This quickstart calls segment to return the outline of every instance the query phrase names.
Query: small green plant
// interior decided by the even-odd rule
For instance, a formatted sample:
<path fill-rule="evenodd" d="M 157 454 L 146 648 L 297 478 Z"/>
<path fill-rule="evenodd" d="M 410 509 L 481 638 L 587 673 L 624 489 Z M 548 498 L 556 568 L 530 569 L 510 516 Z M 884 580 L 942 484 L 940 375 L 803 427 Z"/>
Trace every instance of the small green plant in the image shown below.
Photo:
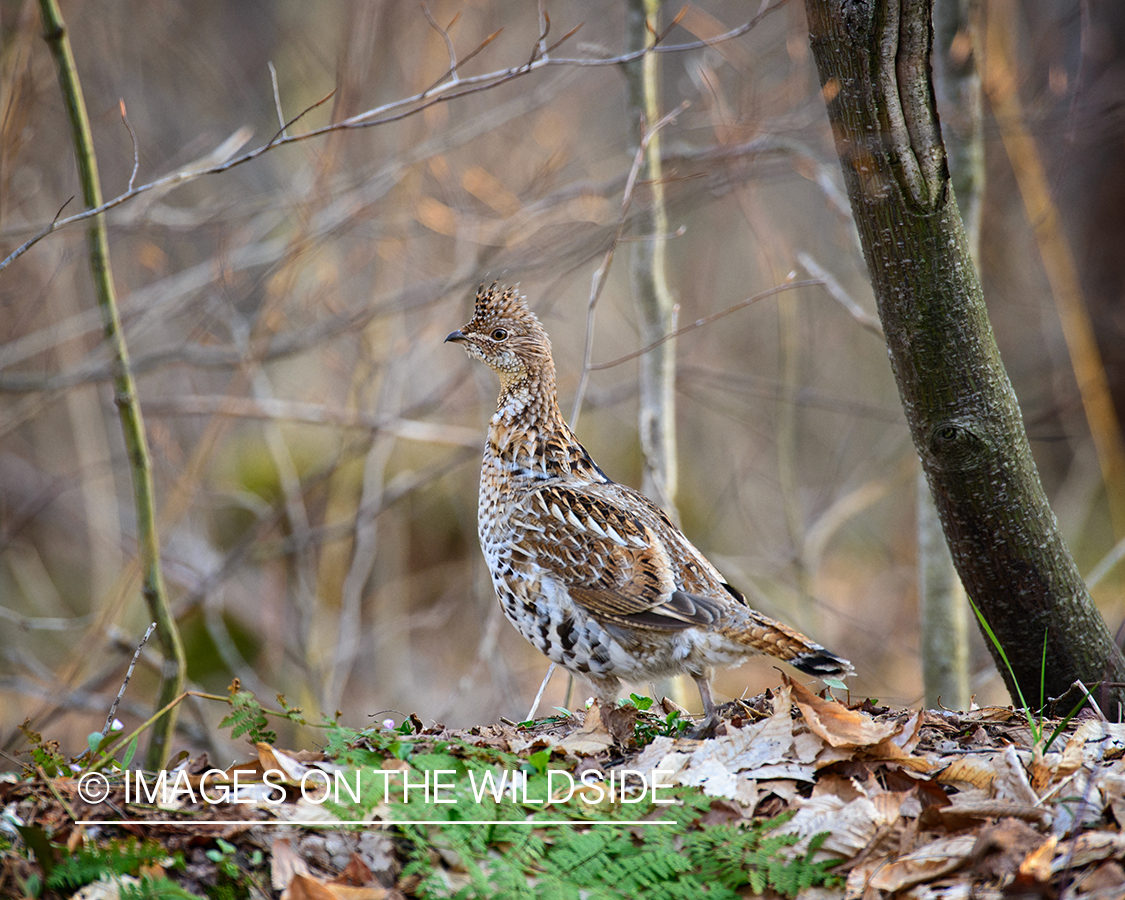
<path fill-rule="evenodd" d="M 970 605 L 988 639 L 996 650 L 1009 674 L 1011 682 L 1015 686 L 1020 705 L 1029 727 L 1035 746 L 1046 752 L 1065 729 L 1083 704 L 1083 699 L 1061 720 L 1044 742 L 1043 718 L 1036 718 L 1027 702 L 1020 685 L 1015 676 L 1014 670 L 1000 641 L 976 604 L 970 599 Z M 1046 660 L 1048 633 L 1045 628 L 1040 669 L 1039 702 L 1038 710 L 1042 711 L 1046 703 Z"/>
<path fill-rule="evenodd" d="M 256 849 L 249 854 L 243 854 L 231 843 L 221 838 L 216 838 L 215 847 L 206 851 L 204 856 L 215 865 L 216 884 L 209 893 L 212 897 L 224 900 L 240 900 L 251 895 L 247 869 L 256 869 L 264 864 L 264 856 L 261 850 Z"/>
<path fill-rule="evenodd" d="M 232 844 L 221 838 L 216 838 L 216 848 L 205 851 L 205 856 L 215 864 L 218 873 L 232 880 L 237 880 L 240 874 L 240 868 L 237 861 L 237 848 Z"/>
<path fill-rule="evenodd" d="M 530 754 L 523 766 L 523 770 L 529 774 L 537 774 L 541 775 L 546 774 L 551 755 L 550 749 L 543 749 Z"/>
<path fill-rule="evenodd" d="M 678 709 L 674 709 L 662 717 L 654 713 L 649 712 L 654 702 L 653 698 L 632 693 L 629 699 L 639 713 L 634 729 L 634 738 L 638 746 L 645 747 L 659 736 L 679 737 L 689 728 L 691 723 L 683 717 Z"/>
<path fill-rule="evenodd" d="M 167 877 L 154 878 L 147 875 L 142 875 L 135 884 L 125 881 L 120 882 L 118 896 L 123 900 L 202 900 L 198 896 L 187 891 Z"/>
<path fill-rule="evenodd" d="M 87 743 L 89 752 L 88 759 L 93 761 L 106 755 L 110 746 L 120 735 L 121 727 L 119 722 L 115 722 L 115 727 L 103 735 L 100 731 L 91 732 L 87 737 Z M 107 760 L 112 768 L 122 770 L 128 769 L 135 755 L 138 746 L 139 736 L 134 736 L 125 747 L 122 758 Z"/>
<path fill-rule="evenodd" d="M 60 752 L 59 742 L 51 740 L 45 740 L 40 733 L 30 728 L 30 720 L 26 720 L 18 727 L 31 746 L 31 754 L 34 767 L 41 769 L 48 776 L 70 775 L 71 771 L 68 760 Z"/>

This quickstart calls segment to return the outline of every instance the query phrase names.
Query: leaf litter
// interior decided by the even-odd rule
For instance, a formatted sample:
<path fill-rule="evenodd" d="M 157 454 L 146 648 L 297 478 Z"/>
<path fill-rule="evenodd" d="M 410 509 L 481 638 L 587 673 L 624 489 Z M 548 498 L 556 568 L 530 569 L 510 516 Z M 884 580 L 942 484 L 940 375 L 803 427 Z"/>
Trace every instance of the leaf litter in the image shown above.
<path fill-rule="evenodd" d="M 1125 726 L 1077 716 L 1050 744 L 1035 741 L 1023 712 L 999 707 L 960 712 L 849 706 L 787 678 L 779 688 L 748 703 L 729 703 L 714 736 L 702 741 L 664 735 L 636 747 L 638 711 L 629 705 L 516 725 L 507 722 L 457 731 L 435 725 L 378 745 L 383 783 L 427 784 L 435 771 L 509 772 L 512 799 L 546 774 L 564 772 L 581 801 L 617 776 L 626 784 L 647 781 L 686 807 L 685 796 L 700 798 L 678 825 L 683 830 L 744 828 L 783 812 L 790 815 L 769 834 L 786 838 L 785 852 L 794 859 L 835 862 L 836 884 L 806 888 L 797 897 L 936 900 L 1022 896 L 1104 899 L 1125 897 Z M 119 773 L 102 803 L 84 802 L 76 776 L 7 776 L 0 784 L 0 806 L 12 845 L 0 859 L 0 892 L 35 875 L 37 837 L 72 848 L 130 835 L 153 840 L 186 858 L 175 879 L 188 890 L 205 893 L 214 875 L 197 851 L 215 841 L 241 863 L 259 853 L 258 896 L 360 900 L 428 895 L 436 882 L 473 896 L 464 853 L 437 838 L 453 820 L 398 826 L 404 807 L 369 793 L 360 805 L 367 828 L 344 827 L 348 810 L 323 798 L 354 766 L 353 751 L 374 746 L 359 732 L 334 758 L 321 751 L 289 751 L 259 740 L 251 757 L 218 773 L 205 756 L 181 762 L 167 777 L 181 788 L 150 803 L 129 802 Z M 547 779 L 552 794 L 502 811 L 527 834 L 525 849 L 558 840 L 544 815 L 565 810 L 556 784 Z M 399 835 L 413 827 L 433 840 L 422 858 L 406 859 Z M 611 803 L 590 803 L 588 814 L 626 814 L 627 791 Z M 482 872 L 497 861 L 502 844 L 482 844 Z M 75 825 L 75 820 L 123 820 L 131 825 Z M 437 882 L 410 876 L 424 868 Z M 661 810 L 646 805 L 644 815 L 655 818 Z M 502 803 L 487 807 L 500 816 Z"/>

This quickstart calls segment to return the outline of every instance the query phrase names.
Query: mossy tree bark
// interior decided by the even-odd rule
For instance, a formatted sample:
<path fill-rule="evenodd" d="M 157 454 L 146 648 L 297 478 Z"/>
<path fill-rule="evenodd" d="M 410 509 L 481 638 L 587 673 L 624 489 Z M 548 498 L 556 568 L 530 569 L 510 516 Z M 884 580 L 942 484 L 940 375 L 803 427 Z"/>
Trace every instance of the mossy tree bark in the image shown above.
<path fill-rule="evenodd" d="M 1062 539 L 1038 477 L 1015 396 L 1000 359 L 950 181 L 935 109 L 929 62 L 933 38 L 930 0 L 806 0 L 810 37 L 853 212 L 862 243 L 905 414 L 960 577 L 1005 652 L 1011 671 L 989 643 L 1012 697 L 1036 704 L 1042 683 L 1046 700 L 1068 694 L 1077 680 L 1091 689 L 1109 717 L 1121 719 L 1125 662 L 1094 605 Z"/>

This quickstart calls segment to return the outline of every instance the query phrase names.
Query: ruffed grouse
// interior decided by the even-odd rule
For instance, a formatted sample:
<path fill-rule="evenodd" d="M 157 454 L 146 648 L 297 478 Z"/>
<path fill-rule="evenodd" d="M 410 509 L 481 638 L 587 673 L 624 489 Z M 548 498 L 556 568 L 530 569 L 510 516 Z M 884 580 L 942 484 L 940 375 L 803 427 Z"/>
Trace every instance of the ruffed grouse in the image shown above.
<path fill-rule="evenodd" d="M 611 481 L 595 463 L 560 414 L 556 394 L 555 369 L 547 334 L 516 289 L 494 285 L 478 289 L 473 320 L 446 337 L 499 373 L 500 389 L 497 409 L 490 422 L 481 475 L 478 514 L 479 537 L 503 611 L 522 635 L 553 661 L 590 681 L 604 705 L 616 699 L 621 679 L 640 683 L 686 671 L 696 681 L 709 723 L 716 721 L 710 683 L 713 667 L 734 667 L 750 655 L 764 654 L 787 662 L 804 673 L 823 677 L 852 674 L 851 664 L 790 628 L 754 610 L 650 500 L 633 489 Z"/>

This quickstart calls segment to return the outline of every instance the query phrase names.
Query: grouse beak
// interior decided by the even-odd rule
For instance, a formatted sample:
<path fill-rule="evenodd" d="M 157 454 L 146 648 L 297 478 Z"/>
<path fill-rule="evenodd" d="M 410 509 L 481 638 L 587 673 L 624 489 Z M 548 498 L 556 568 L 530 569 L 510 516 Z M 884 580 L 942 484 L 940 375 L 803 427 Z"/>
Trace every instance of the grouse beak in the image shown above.
<path fill-rule="evenodd" d="M 455 330 L 448 335 L 444 340 L 444 342 L 458 342 L 463 341 L 467 338 L 461 330 Z"/>

